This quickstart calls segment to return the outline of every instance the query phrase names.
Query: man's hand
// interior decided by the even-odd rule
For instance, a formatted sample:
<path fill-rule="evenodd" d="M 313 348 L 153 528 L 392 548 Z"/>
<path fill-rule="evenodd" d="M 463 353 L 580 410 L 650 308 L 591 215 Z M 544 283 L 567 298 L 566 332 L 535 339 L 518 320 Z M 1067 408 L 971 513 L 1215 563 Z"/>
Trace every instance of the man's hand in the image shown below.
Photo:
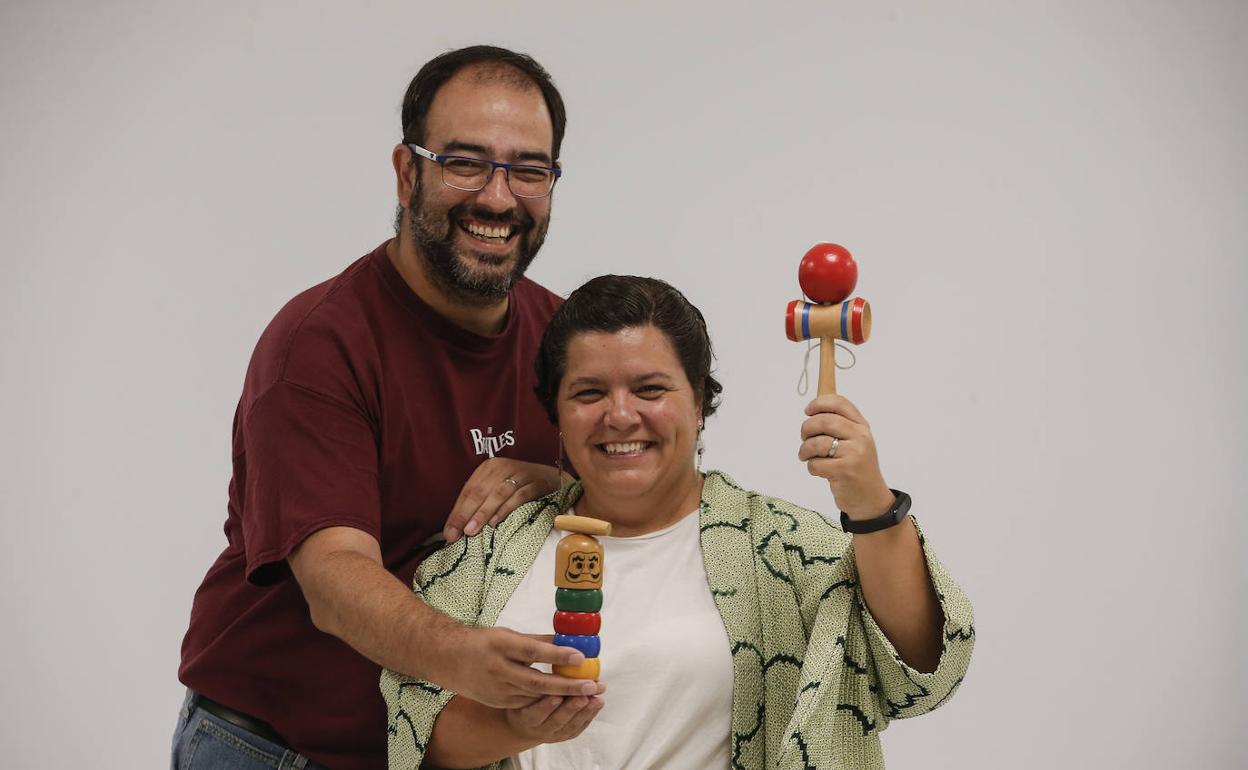
<path fill-rule="evenodd" d="M 438 667 L 442 675 L 436 683 L 466 697 L 492 707 L 504 709 L 526 707 L 545 696 L 597 696 L 605 692 L 605 685 L 591 680 L 572 679 L 542 672 L 530 667 L 534 663 L 576 665 L 585 658 L 578 650 L 549 643 L 551 636 L 521 634 L 506 628 L 480 628 L 459 626 L 452 629 L 448 628 L 439 643 L 443 665 Z"/>
<path fill-rule="evenodd" d="M 595 696 L 588 697 L 578 696 L 561 698 L 556 696 L 546 696 L 528 706 L 503 711 L 509 727 L 521 739 L 543 743 L 553 743 L 565 741 L 576 737 L 585 729 L 604 706 L 603 698 Z"/>
<path fill-rule="evenodd" d="M 519 506 L 558 489 L 560 485 L 559 471 L 554 467 L 500 457 L 488 459 L 476 468 L 463 487 L 444 527 L 444 536 L 448 542 L 454 542 L 463 534 L 474 535 L 487 525 L 496 525 Z"/>

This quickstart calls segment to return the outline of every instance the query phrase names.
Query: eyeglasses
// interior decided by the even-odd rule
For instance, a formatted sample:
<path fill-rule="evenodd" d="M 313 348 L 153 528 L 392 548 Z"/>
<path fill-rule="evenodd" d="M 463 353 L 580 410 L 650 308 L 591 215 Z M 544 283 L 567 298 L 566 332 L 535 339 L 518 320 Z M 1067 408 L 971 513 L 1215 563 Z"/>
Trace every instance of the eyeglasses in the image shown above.
<path fill-rule="evenodd" d="M 435 162 L 441 166 L 443 183 L 452 188 L 465 191 L 478 191 L 485 188 L 497 168 L 503 169 L 510 190 L 516 197 L 539 198 L 549 195 L 562 172 L 560 168 L 537 165 L 504 163 L 478 158 L 454 155 L 441 155 L 414 144 L 406 144 L 414 154 Z"/>

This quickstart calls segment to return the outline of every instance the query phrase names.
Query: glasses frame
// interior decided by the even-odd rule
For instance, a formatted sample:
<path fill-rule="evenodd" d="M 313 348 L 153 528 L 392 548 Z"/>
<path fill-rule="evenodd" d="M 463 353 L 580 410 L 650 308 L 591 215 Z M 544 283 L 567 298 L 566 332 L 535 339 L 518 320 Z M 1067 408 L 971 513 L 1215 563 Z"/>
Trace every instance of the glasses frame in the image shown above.
<path fill-rule="evenodd" d="M 546 166 L 528 163 L 506 163 L 470 156 L 437 154 L 416 144 L 408 143 L 406 145 L 415 155 L 437 163 L 442 169 L 442 180 L 445 185 L 453 189 L 470 192 L 480 191 L 488 185 L 497 169 L 503 169 L 509 191 L 517 197 L 529 199 L 538 199 L 550 196 L 556 183 L 562 175 L 562 170 L 557 166 Z M 472 188 L 459 187 L 447 181 L 445 174 L 445 161 L 453 159 L 467 160 L 490 165 L 490 170 L 480 187 Z M 510 170 L 514 168 L 538 169 L 552 173 L 550 185 L 546 192 L 540 195 L 526 195 L 515 191 L 511 186 Z"/>

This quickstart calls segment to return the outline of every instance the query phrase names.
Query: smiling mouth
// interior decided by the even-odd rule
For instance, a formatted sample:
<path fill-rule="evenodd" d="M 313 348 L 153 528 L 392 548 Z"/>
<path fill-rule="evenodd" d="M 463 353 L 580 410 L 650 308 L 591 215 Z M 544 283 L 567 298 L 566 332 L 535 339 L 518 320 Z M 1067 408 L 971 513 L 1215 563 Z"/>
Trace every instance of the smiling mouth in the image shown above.
<path fill-rule="evenodd" d="M 602 451 L 609 456 L 634 456 L 640 454 L 650 447 L 654 445 L 654 442 L 644 441 L 633 441 L 629 442 L 613 442 L 598 444 L 597 447 Z"/>
<path fill-rule="evenodd" d="M 505 244 L 515 236 L 519 229 L 515 224 L 498 224 L 490 225 L 470 220 L 464 219 L 457 222 L 459 228 L 474 240 L 483 243 L 497 246 Z"/>

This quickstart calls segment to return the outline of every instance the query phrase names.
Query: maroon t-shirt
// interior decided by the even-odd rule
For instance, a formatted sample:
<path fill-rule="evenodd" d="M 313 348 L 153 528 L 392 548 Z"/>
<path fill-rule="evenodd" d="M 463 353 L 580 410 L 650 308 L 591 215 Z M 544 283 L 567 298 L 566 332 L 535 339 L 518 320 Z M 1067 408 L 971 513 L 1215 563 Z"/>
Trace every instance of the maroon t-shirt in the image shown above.
<path fill-rule="evenodd" d="M 379 667 L 311 624 L 309 609 L 285 559 L 302 540 L 323 527 L 350 525 L 378 539 L 386 567 L 408 585 L 423 554 L 421 543 L 441 529 L 466 479 L 481 462 L 494 455 L 553 465 L 559 436 L 534 396 L 533 362 L 542 331 L 562 300 L 526 278 L 513 288 L 505 330 L 496 337 L 482 337 L 454 325 L 420 301 L 389 261 L 384 244 L 333 279 L 300 294 L 280 311 L 258 341 L 248 370 L 233 429 L 233 469 L 225 531 L 228 543 L 196 594 L 182 651 L 180 681 L 206 696 L 271 724 L 296 750 L 333 769 L 367 770 L 386 767 L 386 711 L 379 690 Z"/>

